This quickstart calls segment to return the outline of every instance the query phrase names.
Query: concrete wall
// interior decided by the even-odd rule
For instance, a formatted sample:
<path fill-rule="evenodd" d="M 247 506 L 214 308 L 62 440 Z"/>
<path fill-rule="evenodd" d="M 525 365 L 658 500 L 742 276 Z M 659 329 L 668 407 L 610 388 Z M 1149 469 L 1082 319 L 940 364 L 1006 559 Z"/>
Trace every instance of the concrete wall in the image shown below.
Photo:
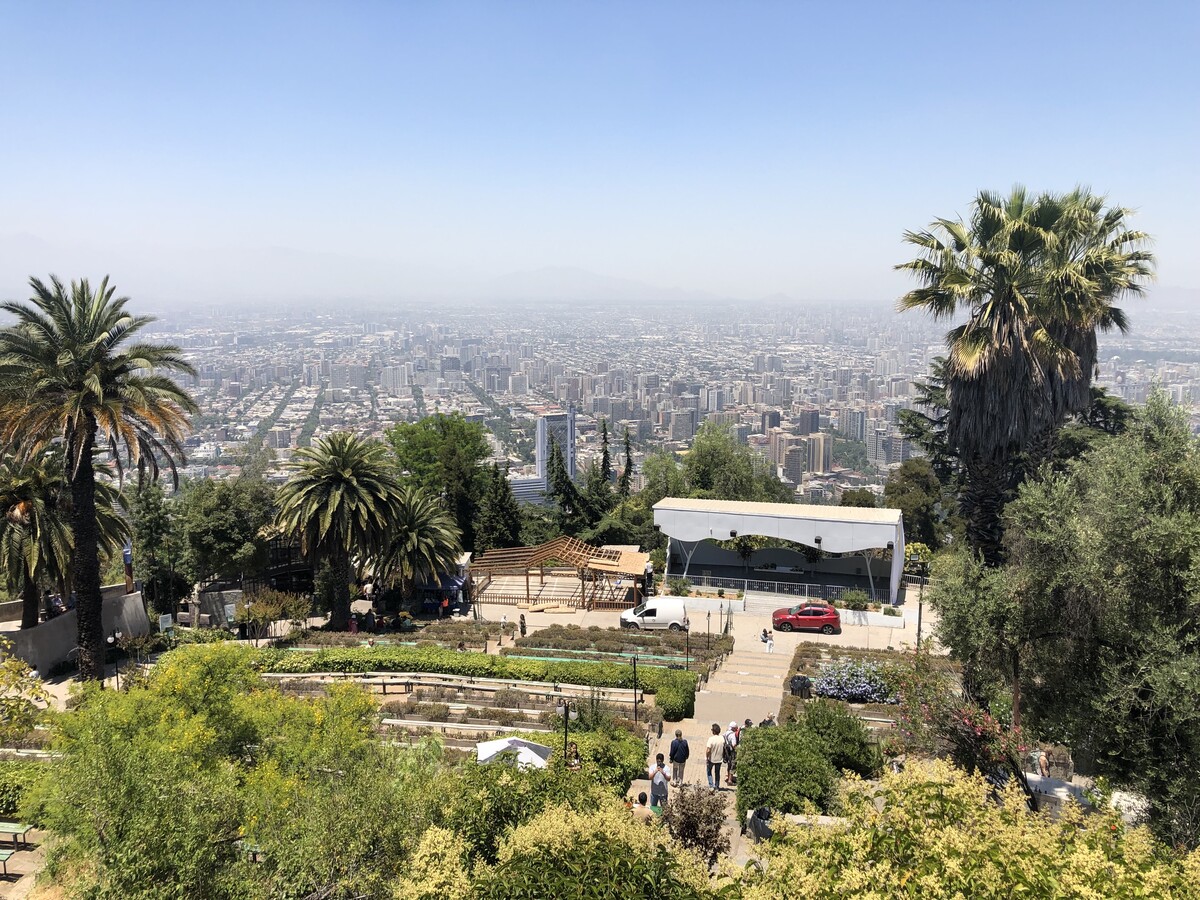
<path fill-rule="evenodd" d="M 10 633 L 14 654 L 27 662 L 45 677 L 52 667 L 66 660 L 77 645 L 78 631 L 76 611 L 70 611 L 36 627 Z M 151 630 L 140 593 L 124 594 L 124 585 L 103 588 L 103 629 L 105 636 L 117 630 L 128 636 L 145 635 Z"/>
<path fill-rule="evenodd" d="M 23 613 L 23 600 L 16 600 L 0 603 L 0 622 L 20 621 Z"/>

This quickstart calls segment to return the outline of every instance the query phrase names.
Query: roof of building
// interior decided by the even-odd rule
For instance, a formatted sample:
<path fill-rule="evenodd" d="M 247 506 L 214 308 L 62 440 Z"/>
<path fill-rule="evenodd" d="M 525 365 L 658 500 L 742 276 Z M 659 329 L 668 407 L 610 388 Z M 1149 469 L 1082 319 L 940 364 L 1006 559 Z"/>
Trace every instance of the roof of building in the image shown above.
<path fill-rule="evenodd" d="M 799 504 L 716 500 L 687 498 L 665 498 L 654 505 L 654 511 L 664 510 L 713 513 L 781 518 L 894 525 L 900 523 L 901 511 L 894 509 L 868 508 Z"/>

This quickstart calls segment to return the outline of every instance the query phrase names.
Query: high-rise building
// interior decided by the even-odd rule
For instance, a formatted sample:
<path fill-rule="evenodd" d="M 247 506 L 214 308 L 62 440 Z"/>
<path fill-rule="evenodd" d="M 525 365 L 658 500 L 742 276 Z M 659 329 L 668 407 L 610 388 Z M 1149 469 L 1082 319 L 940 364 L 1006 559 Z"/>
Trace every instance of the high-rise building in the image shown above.
<path fill-rule="evenodd" d="M 576 409 L 571 403 L 566 412 L 539 417 L 537 424 L 535 458 L 538 478 L 546 479 L 550 456 L 550 437 L 552 434 L 562 456 L 569 477 L 574 479 L 576 475 Z"/>
<path fill-rule="evenodd" d="M 684 441 L 689 440 L 695 435 L 697 428 L 697 410 L 693 408 L 673 410 L 670 414 L 670 441 Z"/>
<path fill-rule="evenodd" d="M 777 410 L 771 410 L 761 413 L 761 434 L 769 434 L 771 429 L 779 427 L 781 423 L 781 413 Z"/>
<path fill-rule="evenodd" d="M 866 442 L 866 424 L 867 420 L 866 411 L 861 409 L 847 409 L 840 421 L 840 429 L 849 439 L 860 442 Z"/>
<path fill-rule="evenodd" d="M 808 455 L 807 441 L 800 439 L 799 443 L 793 444 L 787 449 L 783 463 L 783 472 L 785 477 L 798 486 L 802 483 L 804 474 L 807 469 Z"/>
<path fill-rule="evenodd" d="M 797 433 L 801 435 L 813 434 L 820 431 L 820 410 L 814 407 L 805 407 L 798 412 L 794 418 Z"/>
<path fill-rule="evenodd" d="M 809 434 L 807 441 L 808 453 L 808 471 L 819 474 L 829 473 L 832 468 L 832 441 L 829 435 L 822 433 Z"/>

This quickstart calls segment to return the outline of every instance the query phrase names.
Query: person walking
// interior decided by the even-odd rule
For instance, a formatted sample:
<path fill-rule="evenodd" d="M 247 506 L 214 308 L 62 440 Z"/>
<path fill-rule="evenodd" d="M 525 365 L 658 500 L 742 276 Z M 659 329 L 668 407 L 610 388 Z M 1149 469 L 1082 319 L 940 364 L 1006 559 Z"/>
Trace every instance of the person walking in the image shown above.
<path fill-rule="evenodd" d="M 730 786 L 734 785 L 737 749 L 739 741 L 739 733 L 736 721 L 732 721 L 723 737 L 724 747 L 723 760 L 726 764 L 725 783 Z"/>
<path fill-rule="evenodd" d="M 682 785 L 684 781 L 685 766 L 690 754 L 690 748 L 688 742 L 683 738 L 681 729 L 675 729 L 675 739 L 670 743 L 668 759 L 671 765 L 672 777 L 672 783 L 677 786 Z"/>
<path fill-rule="evenodd" d="M 773 654 L 774 650 L 774 645 L 773 634 L 767 633 L 765 648 L 765 652 L 768 654 Z"/>
<path fill-rule="evenodd" d="M 519 631 L 521 637 L 525 637 L 527 633 L 527 629 L 526 620 L 524 613 L 521 613 L 519 617 Z"/>
<path fill-rule="evenodd" d="M 713 723 L 711 727 L 711 734 L 706 743 L 706 767 L 708 786 L 717 790 L 721 790 L 720 774 L 726 745 L 721 733 L 719 724 Z"/>
<path fill-rule="evenodd" d="M 657 753 L 654 765 L 650 767 L 648 773 L 651 785 L 650 795 L 652 807 L 665 808 L 668 800 L 668 792 L 672 773 L 670 768 L 665 765 L 663 753 Z"/>

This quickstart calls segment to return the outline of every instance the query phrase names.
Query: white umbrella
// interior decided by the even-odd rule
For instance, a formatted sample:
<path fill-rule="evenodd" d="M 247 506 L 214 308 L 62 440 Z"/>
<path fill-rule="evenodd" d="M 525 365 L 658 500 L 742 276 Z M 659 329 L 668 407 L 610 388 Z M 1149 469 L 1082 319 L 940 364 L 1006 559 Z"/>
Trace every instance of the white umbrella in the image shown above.
<path fill-rule="evenodd" d="M 492 762 L 503 754 L 507 754 L 509 759 L 515 758 L 516 764 L 520 770 L 529 767 L 544 768 L 552 752 L 551 748 L 519 738 L 504 738 L 476 744 L 478 761 L 482 764 Z"/>

